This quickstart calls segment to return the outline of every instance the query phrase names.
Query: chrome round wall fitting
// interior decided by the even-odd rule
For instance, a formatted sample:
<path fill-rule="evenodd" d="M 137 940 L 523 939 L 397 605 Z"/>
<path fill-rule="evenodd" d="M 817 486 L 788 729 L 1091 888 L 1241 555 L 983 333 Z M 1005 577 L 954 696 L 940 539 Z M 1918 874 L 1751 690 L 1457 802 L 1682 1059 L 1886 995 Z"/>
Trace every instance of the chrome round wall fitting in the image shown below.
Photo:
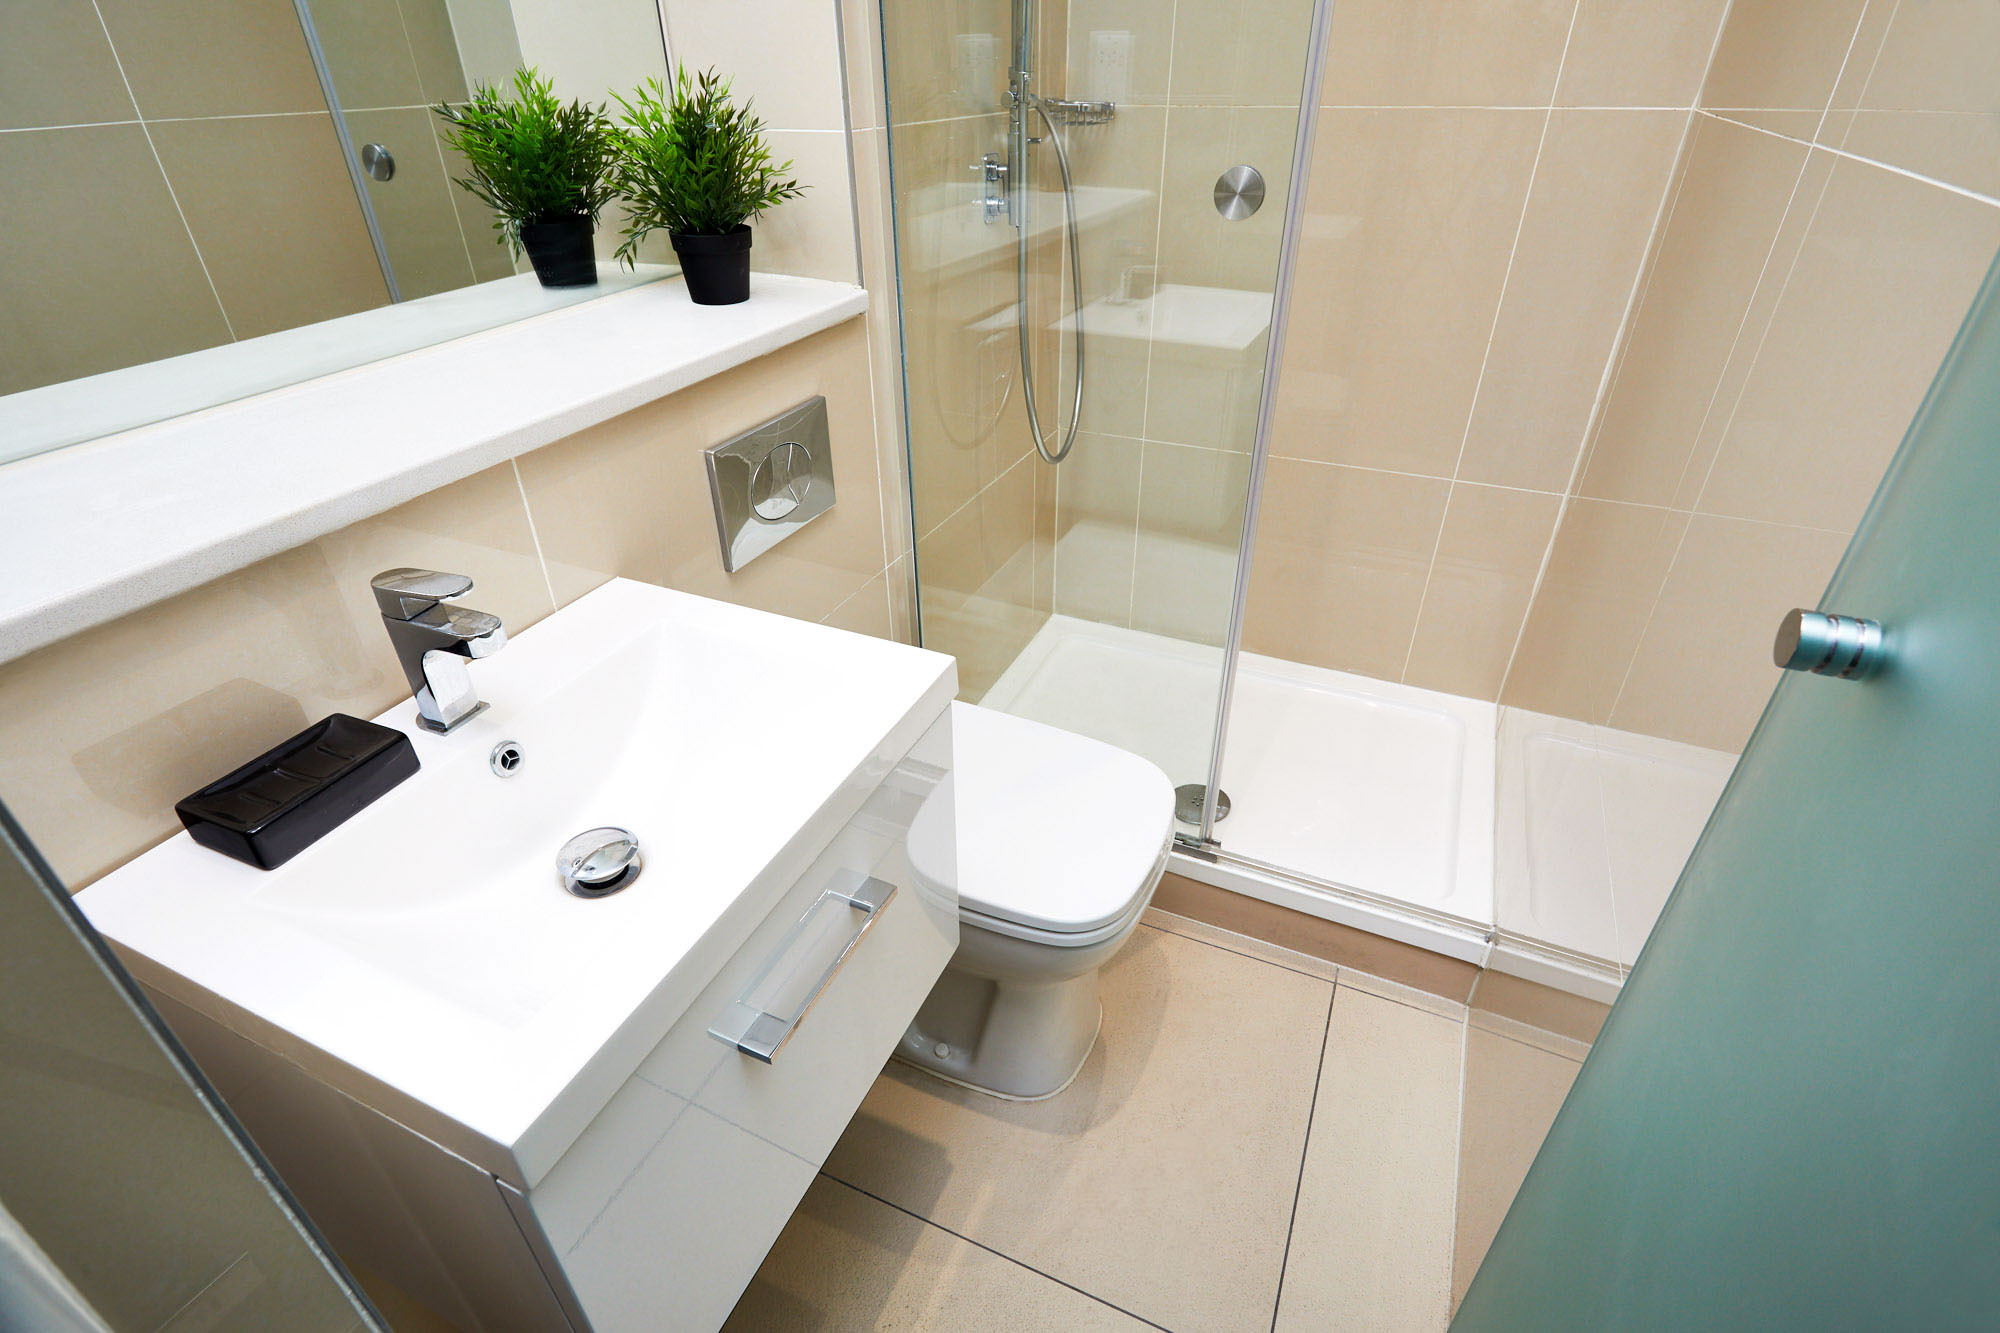
<path fill-rule="evenodd" d="M 1266 181 L 1257 169 L 1248 165 L 1236 165 L 1225 170 L 1215 183 L 1213 194 L 1214 205 L 1218 213 L 1227 220 L 1236 221 L 1249 218 L 1260 209 L 1266 198 Z"/>
<path fill-rule="evenodd" d="M 750 483 L 750 498 L 753 516 L 767 522 L 775 522 L 787 518 L 804 503 L 812 486 L 814 464 L 811 452 L 798 442 L 786 441 L 771 449 L 753 471 Z"/>
<path fill-rule="evenodd" d="M 638 840 L 629 830 L 608 826 L 588 830 L 566 842 L 557 855 L 557 869 L 564 888 L 573 895 L 586 898 L 603 897 L 622 890 L 637 878 L 643 867 Z"/>
<path fill-rule="evenodd" d="M 1878 672 L 1886 661 L 1884 630 L 1879 623 L 1865 619 L 1795 608 L 1782 619 L 1774 642 L 1773 657 L 1780 668 L 1848 679 L 1861 679 Z"/>
<path fill-rule="evenodd" d="M 389 149 L 381 143 L 372 142 L 364 145 L 359 149 L 358 156 L 361 167 L 370 178 L 379 182 L 386 182 L 393 178 L 396 168 L 395 160 Z"/>
<path fill-rule="evenodd" d="M 502 778 L 510 778 L 518 775 L 525 761 L 524 752 L 519 742 L 509 739 L 496 744 L 489 756 L 489 767 L 494 774 Z"/>

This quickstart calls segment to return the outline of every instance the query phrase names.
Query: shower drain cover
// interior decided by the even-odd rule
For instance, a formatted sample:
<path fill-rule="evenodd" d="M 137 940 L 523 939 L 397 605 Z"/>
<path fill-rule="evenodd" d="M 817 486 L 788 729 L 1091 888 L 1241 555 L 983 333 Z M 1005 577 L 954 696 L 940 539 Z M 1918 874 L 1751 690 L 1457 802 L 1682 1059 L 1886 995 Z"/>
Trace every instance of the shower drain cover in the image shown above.
<path fill-rule="evenodd" d="M 1176 804 L 1176 819 L 1181 823 L 1196 826 L 1200 826 L 1207 789 L 1205 784 L 1191 783 L 1175 788 Z M 1226 791 L 1218 791 L 1215 818 L 1218 823 L 1228 816 L 1232 802 Z"/>

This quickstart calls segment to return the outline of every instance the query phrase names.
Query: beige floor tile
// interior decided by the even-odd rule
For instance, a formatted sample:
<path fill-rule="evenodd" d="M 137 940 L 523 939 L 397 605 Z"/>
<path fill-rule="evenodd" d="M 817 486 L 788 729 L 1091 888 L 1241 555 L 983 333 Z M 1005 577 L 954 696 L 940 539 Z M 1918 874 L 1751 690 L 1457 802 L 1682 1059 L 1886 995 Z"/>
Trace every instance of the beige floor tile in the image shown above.
<path fill-rule="evenodd" d="M 1281 1331 L 1443 1329 L 1449 1315 L 1462 1023 L 1343 985 L 1336 990 L 1275 1329 Z"/>
<path fill-rule="evenodd" d="M 824 1176 L 815 1181 L 724 1328 L 759 1333 L 788 1333 L 792 1330 L 950 1329 L 960 1333 L 1022 1329 L 1115 1330 L 1144 1328 L 1144 1324 L 1110 1306 Z"/>
<path fill-rule="evenodd" d="M 1104 972 L 1104 1032 L 1075 1085 L 1043 1103 L 1009 1103 L 955 1088 L 898 1065 L 886 1070 L 827 1163 L 826 1172 L 1144 1318 L 1178 1329 L 1268 1328 L 1271 1318 L 1310 1109 L 1318 1049 L 1332 989 L 1328 983 L 1178 936 L 1142 927 Z M 1439 1234 L 1441 1302 L 1448 1284 L 1449 1193 Z"/>
<path fill-rule="evenodd" d="M 1580 1066 L 1579 1062 L 1494 1032 L 1476 1023 L 1467 1032 L 1455 1250 L 1452 1262 L 1452 1301 L 1454 1309 L 1465 1293 Z"/>

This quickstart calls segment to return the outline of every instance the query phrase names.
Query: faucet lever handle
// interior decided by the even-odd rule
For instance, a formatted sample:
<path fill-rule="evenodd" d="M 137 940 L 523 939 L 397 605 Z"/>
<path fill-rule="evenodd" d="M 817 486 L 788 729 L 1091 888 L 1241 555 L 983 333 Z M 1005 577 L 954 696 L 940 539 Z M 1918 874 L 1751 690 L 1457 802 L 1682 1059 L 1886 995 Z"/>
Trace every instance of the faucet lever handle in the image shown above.
<path fill-rule="evenodd" d="M 464 575 L 406 567 L 382 571 L 373 578 L 371 586 L 382 613 L 387 617 L 399 620 L 412 620 L 443 601 L 462 596 L 474 587 L 473 579 Z"/>

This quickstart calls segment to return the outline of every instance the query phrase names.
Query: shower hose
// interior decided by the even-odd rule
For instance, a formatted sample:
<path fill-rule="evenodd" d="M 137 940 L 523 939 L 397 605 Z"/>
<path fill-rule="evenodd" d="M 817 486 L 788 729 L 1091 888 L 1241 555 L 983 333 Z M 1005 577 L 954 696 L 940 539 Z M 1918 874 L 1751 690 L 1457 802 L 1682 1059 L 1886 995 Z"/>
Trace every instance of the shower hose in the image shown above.
<path fill-rule="evenodd" d="M 1075 400 L 1068 427 L 1061 431 L 1062 443 L 1052 452 L 1049 447 L 1038 414 L 1028 286 L 1028 255 L 1030 239 L 1025 208 L 1018 227 L 1017 290 L 1019 348 L 1023 374 L 1027 418 L 1037 453 L 1049 464 L 1060 464 L 1074 447 L 1080 422 L 1085 380 L 1085 364 L 1079 238 L 1071 174 L 1062 136 L 1038 97 L 1027 104 L 1040 116 L 1056 155 L 1062 184 L 1065 218 L 1065 234 L 1074 304 L 1072 314 L 1075 342 Z M 1030 182 L 1024 178 L 1019 186 L 1025 194 Z M 1058 387 L 1058 423 L 1060 428 L 1060 408 Z"/>

